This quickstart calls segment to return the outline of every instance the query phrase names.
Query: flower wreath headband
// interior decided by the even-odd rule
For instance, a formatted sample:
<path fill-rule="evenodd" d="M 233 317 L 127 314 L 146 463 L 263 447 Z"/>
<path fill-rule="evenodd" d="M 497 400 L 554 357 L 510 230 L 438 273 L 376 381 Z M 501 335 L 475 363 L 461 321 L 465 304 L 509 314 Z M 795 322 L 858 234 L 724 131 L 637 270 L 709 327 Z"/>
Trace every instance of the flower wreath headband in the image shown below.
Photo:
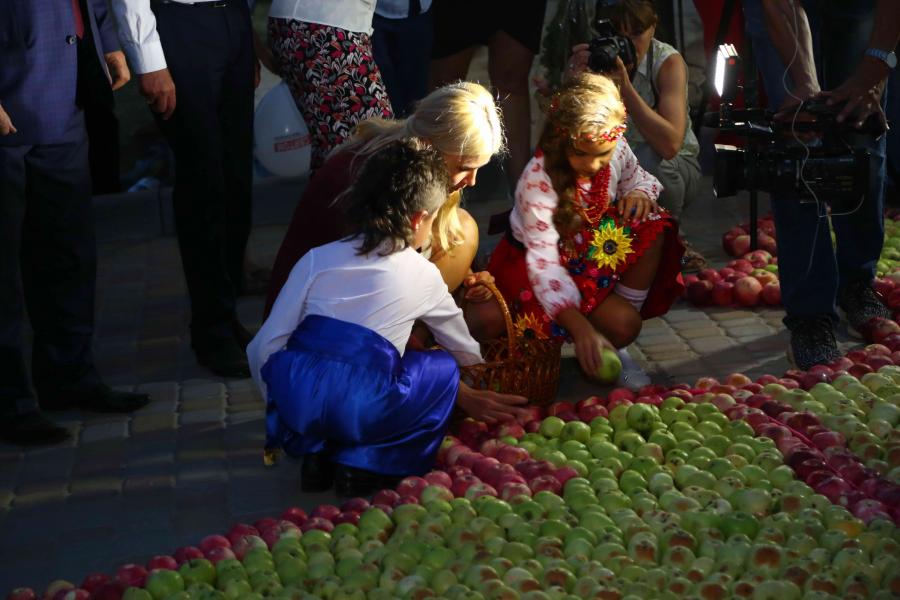
<path fill-rule="evenodd" d="M 617 141 L 623 135 L 627 128 L 624 120 L 622 123 L 599 133 L 585 132 L 579 137 L 591 143 L 600 141 L 609 142 Z M 552 117 L 559 110 L 559 93 L 555 93 L 549 104 L 548 115 Z M 557 126 L 555 131 L 562 135 L 568 135 L 568 129 Z"/>

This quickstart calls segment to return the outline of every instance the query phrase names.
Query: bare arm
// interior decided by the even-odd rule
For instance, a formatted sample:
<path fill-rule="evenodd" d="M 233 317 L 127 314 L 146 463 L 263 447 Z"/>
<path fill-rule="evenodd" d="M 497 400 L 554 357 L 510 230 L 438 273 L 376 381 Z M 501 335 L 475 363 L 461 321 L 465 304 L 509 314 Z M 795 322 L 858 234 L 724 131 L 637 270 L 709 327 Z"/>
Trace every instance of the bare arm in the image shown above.
<path fill-rule="evenodd" d="M 888 66 L 880 59 L 864 55 L 856 70 L 849 79 L 829 93 L 829 102 L 833 104 L 845 104 L 837 118 L 840 122 L 850 117 L 860 126 L 871 113 L 880 113 L 883 122 L 884 116 L 880 106 L 880 101 L 886 79 L 890 73 Z M 895 49 L 900 39 L 900 3 L 896 0 L 878 0 L 873 28 L 869 41 L 869 48 L 891 51 Z"/>
<path fill-rule="evenodd" d="M 647 105 L 634 88 L 627 77 L 622 78 L 622 93 L 623 101 L 633 122 L 654 151 L 664 159 L 673 159 L 682 148 L 687 120 L 686 93 L 687 79 L 685 62 L 678 54 L 670 56 L 661 66 L 658 75 L 659 98 L 656 110 Z"/>
<path fill-rule="evenodd" d="M 807 14 L 799 0 L 767 0 L 762 3 L 766 25 L 771 40 L 782 61 L 787 67 L 792 83 L 791 93 L 795 98 L 786 99 L 785 104 L 795 103 L 797 98 L 804 100 L 818 93 L 820 89 L 817 78 L 812 47 L 812 37 Z"/>

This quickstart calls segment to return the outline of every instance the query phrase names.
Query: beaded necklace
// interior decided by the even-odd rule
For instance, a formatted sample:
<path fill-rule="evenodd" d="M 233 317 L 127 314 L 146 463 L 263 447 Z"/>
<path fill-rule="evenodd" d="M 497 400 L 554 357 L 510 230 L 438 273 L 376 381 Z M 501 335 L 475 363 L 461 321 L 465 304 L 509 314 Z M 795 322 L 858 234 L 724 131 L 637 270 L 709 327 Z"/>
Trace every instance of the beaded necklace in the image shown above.
<path fill-rule="evenodd" d="M 576 207 L 588 226 L 592 229 L 597 226 L 609 207 L 609 192 L 608 187 L 610 176 L 610 168 L 607 164 L 592 177 L 589 189 L 576 182 Z"/>

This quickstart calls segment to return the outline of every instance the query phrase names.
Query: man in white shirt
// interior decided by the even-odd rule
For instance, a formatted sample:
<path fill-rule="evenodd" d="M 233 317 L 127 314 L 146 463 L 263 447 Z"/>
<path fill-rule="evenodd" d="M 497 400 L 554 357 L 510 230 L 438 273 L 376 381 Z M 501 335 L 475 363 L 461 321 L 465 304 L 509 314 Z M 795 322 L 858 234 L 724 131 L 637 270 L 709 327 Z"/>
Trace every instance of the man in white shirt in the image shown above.
<path fill-rule="evenodd" d="M 254 72 L 253 33 L 247 0 L 111 0 L 118 26 L 120 41 L 138 81 L 139 87 L 176 156 L 176 174 L 173 195 L 175 222 L 191 303 L 191 342 L 200 363 L 221 376 L 247 376 L 249 372 L 243 348 L 250 339 L 235 315 L 236 298 L 241 282 L 244 253 L 251 226 L 252 139 Z"/>

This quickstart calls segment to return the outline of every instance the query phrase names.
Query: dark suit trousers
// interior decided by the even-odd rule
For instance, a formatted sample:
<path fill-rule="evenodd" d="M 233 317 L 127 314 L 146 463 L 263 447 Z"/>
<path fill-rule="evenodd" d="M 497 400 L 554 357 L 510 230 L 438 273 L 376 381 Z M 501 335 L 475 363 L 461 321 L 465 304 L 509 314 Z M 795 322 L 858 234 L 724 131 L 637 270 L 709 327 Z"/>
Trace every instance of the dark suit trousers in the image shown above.
<path fill-rule="evenodd" d="M 176 157 L 176 172 L 173 196 L 176 230 L 191 302 L 192 318 L 191 323 L 192 343 L 195 348 L 232 335 L 231 324 L 235 317 L 236 294 L 241 282 L 244 254 L 251 227 L 252 147 L 254 59 L 250 15 L 245 0 L 233 0 L 225 7 L 153 4 L 159 34 L 176 90 L 176 109 L 171 119 L 158 121 Z"/>
<path fill-rule="evenodd" d="M 50 145 L 0 147 L 0 414 L 14 412 L 17 400 L 31 397 L 23 355 L 23 325 L 26 306 L 34 332 L 32 374 L 37 395 L 58 387 L 92 383 L 98 380 L 93 364 L 91 345 L 94 321 L 94 291 L 96 275 L 96 251 L 91 209 L 91 185 L 88 163 L 88 146 L 82 113 L 78 113 L 62 142 Z"/>

